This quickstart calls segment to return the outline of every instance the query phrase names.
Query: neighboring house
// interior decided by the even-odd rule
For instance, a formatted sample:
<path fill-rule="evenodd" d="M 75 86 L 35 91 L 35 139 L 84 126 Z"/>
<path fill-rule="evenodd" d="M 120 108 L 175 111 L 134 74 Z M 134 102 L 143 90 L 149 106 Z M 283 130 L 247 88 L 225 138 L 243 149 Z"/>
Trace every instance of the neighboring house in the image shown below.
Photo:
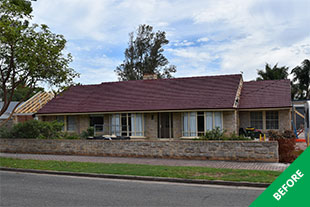
<path fill-rule="evenodd" d="M 9 106 L 7 110 L 6 109 L 5 113 L 0 116 L 0 123 L 7 120 L 11 114 L 13 110 L 15 107 L 19 102 L 12 101 Z M 10 127 L 13 125 L 13 117 L 11 117 L 11 118 L 5 125 L 5 126 Z M 1 101 L 0 104 L 0 110 L 3 106 L 4 102 Z"/>
<path fill-rule="evenodd" d="M 72 87 L 46 104 L 36 115 L 42 120 L 47 121 L 57 120 L 64 123 L 64 131 L 80 133 L 90 126 L 95 126 L 96 130 L 106 135 L 129 136 L 133 138 L 192 138 L 197 137 L 212 129 L 218 127 L 227 131 L 227 133 L 238 132 L 240 127 L 254 127 L 265 132 L 270 129 L 279 130 L 291 129 L 291 109 L 290 84 L 289 80 L 259 81 L 243 82 L 242 75 L 227 75 L 181 78 L 149 80 L 150 76 L 143 80 L 114 82 L 110 82 L 94 85 L 82 85 Z"/>
<path fill-rule="evenodd" d="M 51 92 L 38 92 L 25 102 L 20 105 L 15 111 L 14 116 L 14 122 L 17 123 L 21 123 L 29 120 L 33 120 L 34 118 L 34 114 L 52 99 L 54 98 L 54 94 Z"/>

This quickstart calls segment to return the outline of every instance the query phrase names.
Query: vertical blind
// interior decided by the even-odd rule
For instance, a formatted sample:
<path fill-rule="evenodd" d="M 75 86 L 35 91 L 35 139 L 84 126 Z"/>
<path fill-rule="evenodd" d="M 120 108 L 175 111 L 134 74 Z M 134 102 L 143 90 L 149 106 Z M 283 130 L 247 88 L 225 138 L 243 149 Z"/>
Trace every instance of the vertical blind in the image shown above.
<path fill-rule="evenodd" d="M 204 120 L 198 119 L 197 118 L 197 112 L 187 112 L 183 113 L 183 131 L 182 135 L 185 137 L 194 137 L 198 136 L 197 124 L 198 125 L 203 125 L 204 130 L 203 131 L 205 132 L 216 128 L 223 129 L 222 122 L 222 112 L 204 112 Z M 204 123 L 198 123 L 199 121 L 200 120 Z"/>
<path fill-rule="evenodd" d="M 122 125 L 126 125 L 125 129 L 127 129 L 127 136 L 143 136 L 143 115 L 141 114 L 126 114 L 127 118 L 131 120 L 129 121 L 132 123 L 122 123 L 121 116 L 120 114 L 113 114 L 111 120 L 111 134 L 113 135 L 120 136 L 121 134 L 121 127 Z"/>

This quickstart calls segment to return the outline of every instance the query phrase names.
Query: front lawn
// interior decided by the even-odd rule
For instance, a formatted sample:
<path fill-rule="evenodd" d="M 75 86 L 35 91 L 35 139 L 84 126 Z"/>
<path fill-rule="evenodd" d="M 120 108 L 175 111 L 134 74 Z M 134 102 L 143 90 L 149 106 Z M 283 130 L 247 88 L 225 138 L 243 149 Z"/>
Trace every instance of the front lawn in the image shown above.
<path fill-rule="evenodd" d="M 138 164 L 116 164 L 98 163 L 76 162 L 54 161 L 31 160 L 27 160 L 8 158 L 4 158 L 0 157 L 0 167 L 18 168 L 29 169 L 46 170 L 89 173 L 108 174 L 128 175 L 143 176 L 166 177 L 176 178 L 195 179 L 215 180 L 234 181 L 240 181 L 264 183 L 272 183 L 282 172 L 271 171 L 255 170 L 224 169 L 222 169 L 203 167 L 165 166 L 144 165 Z"/>

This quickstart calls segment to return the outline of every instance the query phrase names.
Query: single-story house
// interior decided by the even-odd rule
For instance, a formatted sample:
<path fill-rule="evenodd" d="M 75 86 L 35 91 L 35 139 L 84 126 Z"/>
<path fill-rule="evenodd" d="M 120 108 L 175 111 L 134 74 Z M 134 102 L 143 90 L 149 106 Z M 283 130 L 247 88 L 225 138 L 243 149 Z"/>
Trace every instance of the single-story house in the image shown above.
<path fill-rule="evenodd" d="M 64 123 L 64 131 L 80 133 L 90 126 L 95 127 L 96 131 L 105 135 L 128 136 L 132 138 L 193 138 L 198 137 L 207 131 L 218 127 L 229 133 L 239 133 L 239 128 L 254 127 L 265 132 L 271 129 L 282 131 L 286 129 L 291 129 L 291 111 L 290 80 L 284 80 L 256 81 L 244 82 L 241 74 L 225 75 L 166 79 L 158 79 L 154 76 L 149 76 L 142 80 L 109 82 L 93 85 L 83 85 L 75 86 L 57 96 L 49 102 L 36 114 L 40 120 L 47 121 L 57 120 Z"/>

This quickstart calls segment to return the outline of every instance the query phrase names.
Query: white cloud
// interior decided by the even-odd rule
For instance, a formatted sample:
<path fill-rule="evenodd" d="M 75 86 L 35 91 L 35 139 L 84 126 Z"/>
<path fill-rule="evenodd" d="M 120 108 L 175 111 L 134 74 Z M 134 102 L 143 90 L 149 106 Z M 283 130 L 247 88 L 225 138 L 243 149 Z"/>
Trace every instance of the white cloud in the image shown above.
<path fill-rule="evenodd" d="M 106 55 L 101 55 L 103 56 L 89 57 L 84 57 L 82 58 L 80 57 L 76 59 L 73 66 L 74 68 L 79 70 L 81 74 L 79 79 L 75 81 L 78 82 L 85 84 L 93 84 L 110 81 L 116 81 L 117 77 L 114 71 L 116 68 L 122 61 L 118 59 L 114 58 L 107 57 Z"/>
<path fill-rule="evenodd" d="M 202 37 L 204 38 L 200 38 L 196 41 L 199 42 L 208 42 L 210 39 L 207 37 Z"/>
<path fill-rule="evenodd" d="M 173 55 L 184 59 L 184 58 L 188 60 L 186 61 L 193 61 L 195 62 L 200 61 L 198 62 L 204 61 L 208 61 L 212 59 L 211 55 L 207 52 L 199 51 L 198 52 L 196 48 L 191 47 L 191 48 L 173 49 L 167 49 L 167 51 L 173 54 Z"/>
<path fill-rule="evenodd" d="M 217 73 L 223 74 L 244 72 L 245 79 L 254 79 L 256 75 L 256 69 L 264 68 L 265 63 L 284 65 L 294 67 L 310 56 L 310 38 L 309 34 L 310 0 L 275 0 L 271 1 L 263 0 L 203 0 L 199 1 L 171 0 L 127 0 L 123 1 L 113 0 L 55 0 L 51 1 L 34 1 L 34 22 L 48 24 L 54 32 L 64 34 L 68 42 L 68 49 L 74 56 L 74 67 L 82 73 L 80 81 L 84 83 L 91 83 L 112 80 L 116 80 L 114 70 L 121 61 L 128 39 L 128 33 L 135 30 L 139 24 L 148 24 L 153 25 L 155 31 L 160 30 L 166 31 L 170 43 L 165 51 L 171 63 L 177 66 L 178 71 L 177 76 L 205 75 Z"/>
<path fill-rule="evenodd" d="M 173 46 L 178 47 L 190 46 L 195 44 L 196 43 L 186 40 L 182 40 L 184 41 L 178 41 L 172 42 Z"/>

